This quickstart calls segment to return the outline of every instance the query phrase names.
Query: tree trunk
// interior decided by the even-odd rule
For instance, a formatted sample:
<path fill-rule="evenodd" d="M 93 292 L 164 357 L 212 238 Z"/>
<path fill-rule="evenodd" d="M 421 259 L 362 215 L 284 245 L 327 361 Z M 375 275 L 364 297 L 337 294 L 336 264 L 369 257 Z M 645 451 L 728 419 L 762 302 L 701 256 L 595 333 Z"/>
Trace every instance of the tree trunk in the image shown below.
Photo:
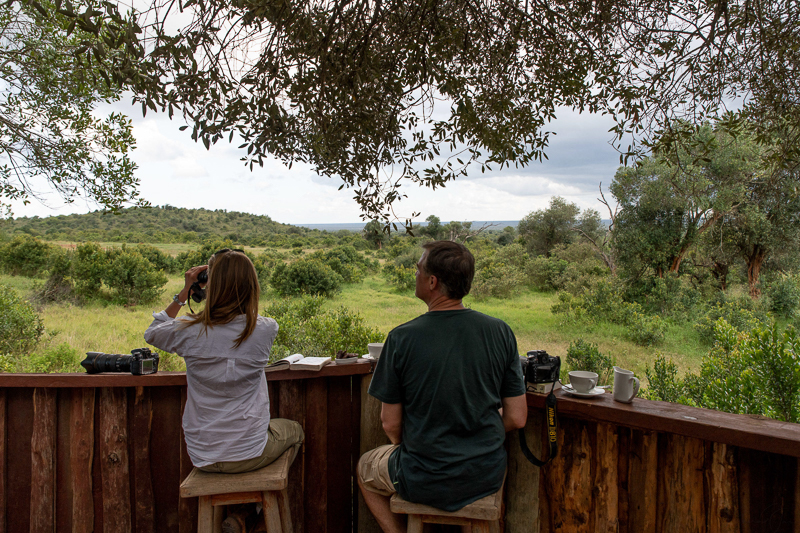
<path fill-rule="evenodd" d="M 750 297 L 757 300 L 761 295 L 761 291 L 758 286 L 760 271 L 763 262 L 767 255 L 767 250 L 760 246 L 756 246 L 751 254 L 748 255 L 747 260 L 747 269 Z"/>
<path fill-rule="evenodd" d="M 706 219 L 696 232 L 691 239 L 685 239 L 680 249 L 674 258 L 670 267 L 669 272 L 673 273 L 677 273 L 683 259 L 691 247 L 704 232 L 712 226 L 715 222 L 721 218 L 722 214 L 721 212 L 715 212 L 711 217 Z"/>

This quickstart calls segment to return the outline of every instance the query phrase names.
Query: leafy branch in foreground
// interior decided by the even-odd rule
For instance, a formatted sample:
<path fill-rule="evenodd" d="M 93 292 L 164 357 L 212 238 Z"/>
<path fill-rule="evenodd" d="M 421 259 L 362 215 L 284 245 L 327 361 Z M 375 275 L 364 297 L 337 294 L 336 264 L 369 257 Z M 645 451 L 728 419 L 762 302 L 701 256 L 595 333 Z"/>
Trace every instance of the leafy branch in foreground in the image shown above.
<path fill-rule="evenodd" d="M 130 120 L 122 114 L 111 113 L 103 119 L 94 115 L 96 104 L 117 101 L 120 94 L 120 87 L 103 80 L 96 71 L 75 58 L 109 37 L 104 32 L 92 33 L 75 27 L 75 20 L 61 13 L 56 5 L 33 2 L 7 2 L 0 5 L 0 82 L 4 86 L 0 101 L 0 201 L 17 200 L 27 202 L 32 198 L 41 198 L 40 182 L 44 181 L 67 202 L 82 196 L 114 211 L 128 203 L 147 204 L 136 199 L 138 182 L 133 173 L 136 167 L 129 155 L 135 144 Z M 107 58 L 111 63 L 118 59 Z"/>

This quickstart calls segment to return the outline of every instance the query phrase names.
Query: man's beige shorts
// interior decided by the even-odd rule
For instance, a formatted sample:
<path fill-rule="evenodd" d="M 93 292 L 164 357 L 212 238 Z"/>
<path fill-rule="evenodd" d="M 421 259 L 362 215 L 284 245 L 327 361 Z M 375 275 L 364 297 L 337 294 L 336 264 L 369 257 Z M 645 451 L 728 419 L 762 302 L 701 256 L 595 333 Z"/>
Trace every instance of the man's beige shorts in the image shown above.
<path fill-rule="evenodd" d="M 389 496 L 396 492 L 396 490 L 390 478 L 389 471 L 389 458 L 398 445 L 384 445 L 369 451 L 362 455 L 357 466 L 357 474 L 363 487 L 368 490 L 385 496 Z"/>

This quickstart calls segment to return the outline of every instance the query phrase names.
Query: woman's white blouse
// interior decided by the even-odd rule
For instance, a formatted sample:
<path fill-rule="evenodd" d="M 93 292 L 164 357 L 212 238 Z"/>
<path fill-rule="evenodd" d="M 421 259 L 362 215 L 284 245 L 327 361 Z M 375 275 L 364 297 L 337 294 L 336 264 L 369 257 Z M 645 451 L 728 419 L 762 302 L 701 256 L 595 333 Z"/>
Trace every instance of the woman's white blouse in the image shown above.
<path fill-rule="evenodd" d="M 184 357 L 187 369 L 188 394 L 183 417 L 183 426 L 188 453 L 194 465 L 200 467 L 223 461 L 236 461 L 249 459 L 260 456 L 267 442 L 269 422 L 269 402 L 264 368 L 267 364 L 271 348 L 278 331 L 278 324 L 274 319 L 258 316 L 255 330 L 238 348 L 234 348 L 235 340 L 245 327 L 246 319 L 242 314 L 229 323 L 208 328 L 206 335 L 201 324 L 181 328 L 181 319 L 172 319 L 163 311 L 153 314 L 154 320 L 144 334 L 145 341 L 161 350 Z"/>

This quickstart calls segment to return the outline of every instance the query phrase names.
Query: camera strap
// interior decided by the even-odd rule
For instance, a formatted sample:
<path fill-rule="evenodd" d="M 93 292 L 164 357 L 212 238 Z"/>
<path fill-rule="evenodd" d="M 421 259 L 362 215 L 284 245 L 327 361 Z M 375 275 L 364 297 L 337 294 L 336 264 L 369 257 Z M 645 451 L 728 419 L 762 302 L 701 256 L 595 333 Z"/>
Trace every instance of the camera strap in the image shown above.
<path fill-rule="evenodd" d="M 547 459 L 543 461 L 535 457 L 528 447 L 525 435 L 525 428 L 519 429 L 519 435 L 520 445 L 523 455 L 534 465 L 538 467 L 542 467 L 557 455 L 558 448 L 557 439 L 557 400 L 552 388 L 545 401 L 545 417 L 547 425 L 547 438 L 549 445 L 549 454 Z"/>

